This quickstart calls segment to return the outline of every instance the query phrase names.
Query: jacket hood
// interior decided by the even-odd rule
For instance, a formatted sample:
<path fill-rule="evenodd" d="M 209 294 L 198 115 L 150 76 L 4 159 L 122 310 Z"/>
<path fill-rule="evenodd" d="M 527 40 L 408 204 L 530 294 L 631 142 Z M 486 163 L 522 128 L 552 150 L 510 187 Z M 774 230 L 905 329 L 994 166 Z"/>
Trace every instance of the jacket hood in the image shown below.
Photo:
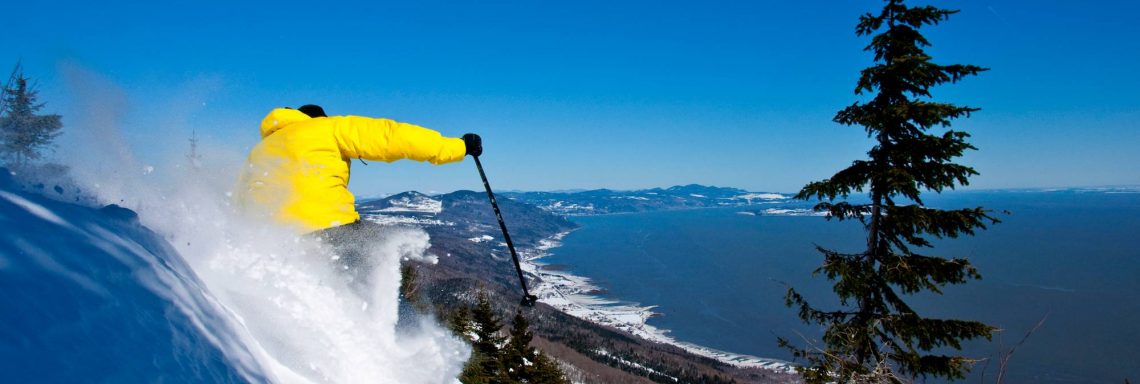
<path fill-rule="evenodd" d="M 286 108 L 278 108 L 271 111 L 263 120 L 260 127 L 261 137 L 263 138 L 267 137 L 273 133 L 290 124 L 297 122 L 311 119 L 309 116 L 298 110 Z"/>

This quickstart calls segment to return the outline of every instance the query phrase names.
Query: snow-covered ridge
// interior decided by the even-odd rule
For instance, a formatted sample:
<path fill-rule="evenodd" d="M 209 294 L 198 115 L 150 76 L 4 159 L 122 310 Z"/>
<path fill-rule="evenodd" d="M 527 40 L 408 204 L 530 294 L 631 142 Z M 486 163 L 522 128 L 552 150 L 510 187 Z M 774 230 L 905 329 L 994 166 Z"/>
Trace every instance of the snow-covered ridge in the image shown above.
<path fill-rule="evenodd" d="M 748 194 L 739 195 L 732 198 L 733 199 L 745 200 L 750 203 L 754 200 L 785 200 L 789 198 L 789 197 L 776 193 L 746 193 Z"/>
<path fill-rule="evenodd" d="M 763 211 L 764 215 L 781 216 L 814 216 L 825 217 L 831 214 L 828 212 L 822 212 L 811 209 L 797 208 L 768 208 Z"/>
<path fill-rule="evenodd" d="M 408 216 L 373 214 L 361 214 L 362 219 L 384 225 L 403 225 L 426 226 L 455 226 L 454 222 L 440 220 L 432 218 L 424 218 Z"/>
<path fill-rule="evenodd" d="M 210 379 L 221 382 L 268 382 L 273 377 L 257 359 L 258 352 L 249 346 L 243 327 L 187 264 L 186 260 L 159 234 L 140 224 L 136 212 L 114 205 L 96 209 L 68 204 L 12 189 L 0 180 L 0 225 L 6 234 L 0 241 L 0 291 L 21 293 L 5 299 L 5 308 L 21 321 L 5 321 L 5 331 L 20 336 L 21 342 L 4 345 L 5 382 L 140 382 L 160 377 L 173 382 L 192 382 Z M 129 349 L 138 359 L 106 354 Z"/>
<path fill-rule="evenodd" d="M 551 212 L 568 215 L 579 214 L 589 214 L 594 213 L 595 209 L 594 204 L 589 204 L 583 205 L 561 201 L 556 201 L 552 203 L 544 205 L 538 205 L 538 208 Z"/>
<path fill-rule="evenodd" d="M 468 240 L 475 243 L 480 243 L 494 240 L 493 236 L 485 235 L 484 235 L 476 237 L 470 238 Z"/>
<path fill-rule="evenodd" d="M 414 212 L 436 214 L 442 212 L 442 201 L 420 194 L 408 194 L 408 195 L 387 200 L 390 205 L 377 211 L 381 212 Z"/>

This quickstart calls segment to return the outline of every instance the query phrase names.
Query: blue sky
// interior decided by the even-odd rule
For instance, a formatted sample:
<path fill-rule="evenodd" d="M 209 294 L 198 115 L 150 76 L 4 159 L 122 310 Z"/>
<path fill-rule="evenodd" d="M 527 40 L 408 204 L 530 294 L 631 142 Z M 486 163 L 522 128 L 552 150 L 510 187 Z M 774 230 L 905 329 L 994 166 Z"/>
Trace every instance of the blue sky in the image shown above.
<path fill-rule="evenodd" d="M 882 1 L 828 1 L 807 6 L 785 1 L 483 1 L 214 3 L 181 1 L 93 4 L 86 2 L 35 1 L 4 5 L 5 31 L 0 37 L 0 69 L 22 59 L 26 74 L 37 79 L 48 111 L 64 114 L 65 130 L 100 130 L 98 125 L 118 127 L 140 162 L 161 166 L 166 158 L 186 153 L 191 130 L 197 130 L 204 147 L 240 153 L 257 142 L 257 123 L 272 107 L 319 103 L 330 113 L 386 117 L 430 127 L 452 137 L 475 131 L 485 138 L 484 165 L 496 189 L 642 188 L 692 183 L 733 186 L 760 191 L 796 191 L 805 183 L 827 177 L 864 154 L 870 145 L 861 129 L 831 123 L 835 111 L 859 99 L 852 92 L 860 69 L 871 64 L 865 39 L 853 35 L 858 15 L 881 8 Z M 926 30 L 936 62 L 977 64 L 993 68 L 981 76 L 934 90 L 935 99 L 981 107 L 983 111 L 955 126 L 972 133 L 979 149 L 962 160 L 981 171 L 970 188 L 1007 188 L 1140 184 L 1140 27 L 1131 18 L 1140 8 L 1136 2 L 1008 1 L 932 2 L 963 10 L 948 22 Z M 440 192 L 481 187 L 472 162 L 439 166 L 408 162 L 354 165 L 352 189 L 363 196 L 414 189 Z M 65 157 L 75 141 L 63 136 L 57 156 Z"/>

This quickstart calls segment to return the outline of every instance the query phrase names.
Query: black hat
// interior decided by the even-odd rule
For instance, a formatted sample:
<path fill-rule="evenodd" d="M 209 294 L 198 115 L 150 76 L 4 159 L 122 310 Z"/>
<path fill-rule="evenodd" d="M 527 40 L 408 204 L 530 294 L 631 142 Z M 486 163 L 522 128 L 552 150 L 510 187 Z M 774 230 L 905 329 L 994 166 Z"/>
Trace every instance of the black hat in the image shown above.
<path fill-rule="evenodd" d="M 299 111 L 307 115 L 312 118 L 321 117 L 328 117 L 323 109 L 323 108 L 317 105 L 310 104 L 306 104 L 298 108 Z"/>

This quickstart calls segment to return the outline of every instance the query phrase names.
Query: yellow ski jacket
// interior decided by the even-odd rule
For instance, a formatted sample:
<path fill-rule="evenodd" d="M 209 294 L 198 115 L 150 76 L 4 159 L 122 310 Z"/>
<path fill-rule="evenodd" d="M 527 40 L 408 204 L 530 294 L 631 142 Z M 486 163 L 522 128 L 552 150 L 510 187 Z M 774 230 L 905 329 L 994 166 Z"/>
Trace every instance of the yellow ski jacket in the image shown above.
<path fill-rule="evenodd" d="M 466 148 L 463 139 L 443 137 L 439 132 L 414 125 L 387 120 L 353 116 L 340 116 L 311 118 L 298 110 L 279 108 L 270 112 L 261 123 L 261 141 L 252 149 L 235 194 L 236 202 L 248 213 L 270 217 L 303 233 L 351 223 L 360 219 L 354 207 L 354 196 L 348 189 L 351 160 L 356 159 L 391 162 L 403 158 L 440 164 L 459 161 L 465 156 Z"/>

